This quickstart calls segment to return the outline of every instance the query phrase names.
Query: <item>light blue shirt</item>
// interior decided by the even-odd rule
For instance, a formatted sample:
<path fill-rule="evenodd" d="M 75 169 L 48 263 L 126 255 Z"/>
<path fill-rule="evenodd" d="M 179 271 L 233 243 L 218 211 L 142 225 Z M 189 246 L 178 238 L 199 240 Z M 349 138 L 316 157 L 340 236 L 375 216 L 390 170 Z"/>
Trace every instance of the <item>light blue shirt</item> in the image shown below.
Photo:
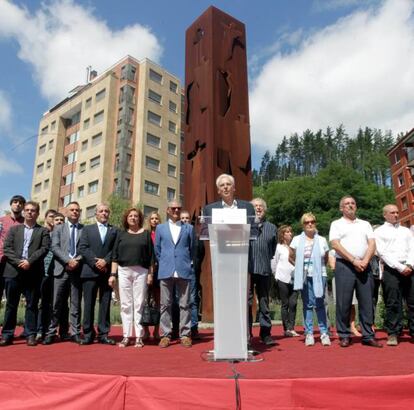
<path fill-rule="evenodd" d="M 30 227 L 26 225 L 24 225 L 24 240 L 22 254 L 22 258 L 24 259 L 28 259 L 28 252 L 29 244 L 30 244 L 34 228 L 34 226 L 32 227 Z"/>

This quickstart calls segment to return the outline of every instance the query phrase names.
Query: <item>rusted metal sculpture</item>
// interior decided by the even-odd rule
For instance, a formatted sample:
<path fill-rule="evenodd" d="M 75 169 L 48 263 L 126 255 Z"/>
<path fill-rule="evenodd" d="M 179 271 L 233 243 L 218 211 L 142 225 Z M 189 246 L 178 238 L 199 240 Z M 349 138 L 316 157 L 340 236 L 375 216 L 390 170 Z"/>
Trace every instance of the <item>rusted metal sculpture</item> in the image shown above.
<path fill-rule="evenodd" d="M 247 68 L 245 25 L 231 16 L 214 7 L 210 7 L 186 30 L 185 116 L 184 133 L 184 191 L 185 205 L 193 219 L 199 216 L 203 205 L 217 200 L 216 177 L 224 172 L 235 176 L 237 197 L 250 200 L 252 193 L 251 156 L 249 124 Z M 203 288 L 203 321 L 212 320 L 212 296 L 209 253 L 206 245 L 206 257 L 203 264 L 202 284 Z"/>

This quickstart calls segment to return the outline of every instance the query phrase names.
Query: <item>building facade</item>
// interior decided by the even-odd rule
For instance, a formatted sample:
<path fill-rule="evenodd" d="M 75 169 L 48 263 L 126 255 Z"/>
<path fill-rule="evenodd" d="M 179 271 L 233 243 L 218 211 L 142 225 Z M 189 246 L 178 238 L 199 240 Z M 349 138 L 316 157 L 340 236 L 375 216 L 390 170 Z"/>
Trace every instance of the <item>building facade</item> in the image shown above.
<path fill-rule="evenodd" d="M 391 164 L 391 171 L 392 183 L 396 199 L 396 203 L 399 209 L 401 224 L 409 227 L 414 224 L 414 129 L 412 129 L 391 148 L 387 153 Z"/>
<path fill-rule="evenodd" d="M 182 94 L 179 79 L 148 59 L 140 61 L 128 56 L 84 86 L 76 87 L 70 96 L 45 113 L 40 123 L 33 177 L 32 198 L 40 203 L 42 212 L 49 208 L 61 208 L 74 200 L 79 202 L 83 210 L 83 219 L 91 218 L 98 203 L 107 201 L 112 192 L 141 206 L 146 214 L 153 210 L 165 209 L 167 200 L 180 198 L 180 183 L 182 179 L 180 163 L 181 149 L 181 118 Z"/>

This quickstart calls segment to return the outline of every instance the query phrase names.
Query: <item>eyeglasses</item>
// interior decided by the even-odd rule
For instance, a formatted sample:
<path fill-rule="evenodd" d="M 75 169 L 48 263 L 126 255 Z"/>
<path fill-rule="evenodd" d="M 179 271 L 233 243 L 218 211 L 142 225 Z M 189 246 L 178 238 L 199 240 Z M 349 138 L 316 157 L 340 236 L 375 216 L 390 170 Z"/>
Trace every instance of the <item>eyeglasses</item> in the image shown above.
<path fill-rule="evenodd" d="M 313 225 L 317 222 L 315 220 L 311 220 L 309 221 L 304 221 L 303 223 L 304 225 L 308 225 L 309 224 Z"/>
<path fill-rule="evenodd" d="M 171 210 L 181 210 L 181 207 L 170 207 Z"/>

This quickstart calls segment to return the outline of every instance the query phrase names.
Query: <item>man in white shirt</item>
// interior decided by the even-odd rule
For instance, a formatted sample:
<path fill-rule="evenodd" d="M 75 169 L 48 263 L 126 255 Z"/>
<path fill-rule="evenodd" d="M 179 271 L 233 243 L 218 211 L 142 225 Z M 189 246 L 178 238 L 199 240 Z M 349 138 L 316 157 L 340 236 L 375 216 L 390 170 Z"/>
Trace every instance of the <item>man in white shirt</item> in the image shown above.
<path fill-rule="evenodd" d="M 403 327 L 402 323 L 403 313 L 403 298 L 406 300 L 408 312 L 409 326 L 411 340 L 414 344 L 414 286 L 413 275 L 414 253 L 414 237 L 408 228 L 400 225 L 398 222 L 399 218 L 399 212 L 397 206 L 393 204 L 388 204 L 383 209 L 383 215 L 386 222 L 375 230 L 375 236 L 377 252 L 383 263 L 383 286 L 385 306 L 385 325 L 388 335 L 387 346 L 398 346 L 398 337 L 402 331 Z"/>
<path fill-rule="evenodd" d="M 374 319 L 372 298 L 374 283 L 369 263 L 375 251 L 375 243 L 373 230 L 369 222 L 356 218 L 357 205 L 354 198 L 345 195 L 340 201 L 340 210 L 343 216 L 339 219 L 332 222 L 330 227 L 329 238 L 332 247 L 336 253 L 335 281 L 336 287 L 336 325 L 341 347 L 348 347 L 351 342 L 350 318 L 353 292 L 355 288 L 358 301 L 359 311 L 359 318 L 362 334 L 362 344 L 373 347 L 383 347 L 375 339 L 372 327 Z"/>

